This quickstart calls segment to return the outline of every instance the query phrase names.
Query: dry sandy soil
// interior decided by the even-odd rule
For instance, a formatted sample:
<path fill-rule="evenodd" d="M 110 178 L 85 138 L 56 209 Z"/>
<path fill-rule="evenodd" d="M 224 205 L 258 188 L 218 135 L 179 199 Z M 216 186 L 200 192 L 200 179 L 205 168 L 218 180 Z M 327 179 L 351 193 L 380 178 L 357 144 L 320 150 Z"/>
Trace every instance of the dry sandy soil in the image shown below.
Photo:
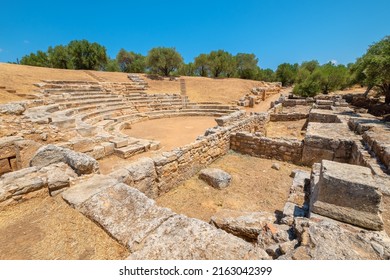
<path fill-rule="evenodd" d="M 280 137 L 295 138 L 303 141 L 305 132 L 304 127 L 306 122 L 306 118 L 302 120 L 295 121 L 273 122 L 269 122 L 266 126 L 266 136 L 269 137 Z"/>
<path fill-rule="evenodd" d="M 105 81 L 116 82 L 129 82 L 127 73 L 94 71 L 72 70 L 68 70 L 39 67 L 0 63 L 0 86 L 6 87 L 6 89 L 15 89 L 17 94 L 26 94 L 33 93 L 37 88 L 32 84 L 41 82 L 43 80 L 79 80 L 96 81 L 89 73 L 93 73 L 94 75 L 104 79 Z M 249 92 L 251 88 L 262 85 L 262 82 L 249 80 L 233 79 L 217 79 L 197 77 L 180 77 L 185 79 L 187 94 L 191 101 L 197 102 L 208 101 L 225 103 L 229 103 L 233 100 L 237 100 L 244 95 Z M 153 80 L 142 74 L 138 74 L 146 80 L 149 85 L 146 93 L 180 93 L 180 85 L 179 81 L 170 81 L 169 79 L 159 80 Z M 4 89 L 0 89 L 0 103 L 4 103 L 21 99 L 15 94 L 7 93 Z"/>
<path fill-rule="evenodd" d="M 256 158 L 240 154 L 230 151 L 227 155 L 217 160 L 208 167 L 213 168 L 219 168 L 227 172 L 232 175 L 232 185 L 225 189 L 219 190 L 213 188 L 196 176 L 193 177 L 182 185 L 163 195 L 155 200 L 159 205 L 170 208 L 175 212 L 180 213 L 209 222 L 212 215 L 221 209 L 229 209 L 247 211 L 266 211 L 272 213 L 276 213 L 283 210 L 284 205 L 287 200 L 292 181 L 290 176 L 292 169 L 310 170 L 308 168 L 274 160 Z M 281 168 L 277 170 L 271 168 L 273 163 L 278 163 Z"/>
<path fill-rule="evenodd" d="M 126 129 L 122 131 L 129 136 L 142 139 L 155 140 L 160 141 L 161 148 L 157 151 L 149 151 L 132 157 L 128 159 L 123 159 L 114 155 L 100 160 L 99 161 L 100 170 L 102 174 L 107 174 L 119 167 L 136 160 L 141 157 L 149 157 L 160 153 L 164 151 L 169 151 L 176 147 L 180 147 L 195 141 L 198 135 L 203 135 L 206 129 L 216 125 L 215 118 L 213 117 L 177 117 L 173 118 L 152 120 L 144 122 L 132 124 L 131 129 Z"/>
<path fill-rule="evenodd" d="M 25 202 L 18 204 L 0 212 L 0 259 L 20 259 L 24 260 L 61 259 L 67 260 L 72 259 L 78 260 L 83 259 L 125 259 L 129 254 L 125 248 L 120 245 L 110 237 L 99 227 L 87 218 L 66 204 L 59 195 L 53 198 L 43 194 Z"/>

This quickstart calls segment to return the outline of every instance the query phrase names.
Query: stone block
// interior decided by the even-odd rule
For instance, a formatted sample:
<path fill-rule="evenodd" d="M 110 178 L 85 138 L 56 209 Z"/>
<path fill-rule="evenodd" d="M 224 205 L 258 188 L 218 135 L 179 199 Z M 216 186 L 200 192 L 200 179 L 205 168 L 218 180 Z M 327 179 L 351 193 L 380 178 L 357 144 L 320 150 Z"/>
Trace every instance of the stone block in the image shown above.
<path fill-rule="evenodd" d="M 247 212 L 225 209 L 219 211 L 211 217 L 210 223 L 218 228 L 222 229 L 229 233 L 245 239 L 255 241 L 262 230 L 267 223 L 273 224 L 276 219 L 274 214 L 269 213 L 265 212 Z"/>
<path fill-rule="evenodd" d="M 30 161 L 33 157 L 38 149 L 42 146 L 40 143 L 30 140 L 23 140 L 15 142 L 16 159 L 17 169 L 20 169 L 29 167 L 29 163 Z"/>
<path fill-rule="evenodd" d="M 79 139 L 75 139 L 71 140 L 71 141 L 73 148 L 74 151 L 83 153 L 94 150 L 95 144 L 93 140 L 88 138 L 81 138 Z"/>
<path fill-rule="evenodd" d="M 106 157 L 107 156 L 112 155 L 114 152 L 115 144 L 110 142 L 103 142 L 99 144 L 104 147 L 104 152 Z"/>
<path fill-rule="evenodd" d="M 0 159 L 3 159 L 7 158 L 14 157 L 16 156 L 15 146 L 15 142 L 18 141 L 23 140 L 23 138 L 21 137 L 15 136 L 11 136 L 9 137 L 4 137 L 0 138 Z"/>
<path fill-rule="evenodd" d="M 10 158 L 9 160 L 12 171 L 15 171 L 19 169 L 18 166 L 16 158 Z M 28 167 L 28 166 L 29 165 L 25 166 Z"/>
<path fill-rule="evenodd" d="M 151 260 L 155 259 L 186 260 L 233 260 L 264 259 L 271 259 L 263 249 L 254 246 L 250 243 L 216 228 L 202 221 L 196 219 L 192 219 L 181 215 L 175 215 L 167 220 L 148 236 L 143 243 L 143 247 L 130 255 L 128 259 L 146 259 Z"/>
<path fill-rule="evenodd" d="M 138 144 L 134 144 L 132 145 L 127 146 L 120 148 L 116 148 L 114 149 L 114 153 L 118 156 L 125 159 L 129 158 L 136 154 L 141 153 L 145 151 L 145 147 L 142 145 Z"/>
<path fill-rule="evenodd" d="M 30 162 L 30 166 L 44 167 L 49 165 L 55 163 L 63 162 L 68 164 L 78 175 L 86 174 L 95 173 L 99 172 L 99 165 L 97 161 L 89 156 L 85 154 L 77 152 L 64 148 L 58 147 L 54 145 L 46 145 L 38 149 L 38 150 Z"/>
<path fill-rule="evenodd" d="M 90 177 L 83 178 L 83 177 L 77 180 L 72 183 L 72 187 L 65 191 L 62 195 L 63 199 L 69 204 L 73 207 L 77 209 L 86 201 L 92 197 L 96 194 L 104 190 L 105 189 L 118 184 L 117 180 L 108 176 L 97 174 L 95 174 Z"/>
<path fill-rule="evenodd" d="M 43 172 L 47 174 L 47 182 L 50 195 L 58 194 L 59 192 L 58 191 L 62 189 L 66 188 L 70 186 L 70 179 L 75 177 L 76 179 L 77 175 L 67 164 L 63 163 L 55 163 L 57 164 L 50 165 L 41 169 L 40 172 Z"/>
<path fill-rule="evenodd" d="M 99 145 L 97 146 L 95 146 L 92 151 L 86 153 L 90 156 L 97 160 L 100 159 L 104 158 L 105 156 L 105 154 L 104 147 Z"/>
<path fill-rule="evenodd" d="M 339 163 L 323 160 L 321 166 L 321 171 L 318 182 L 313 188 L 313 193 L 310 202 L 311 206 L 310 210 L 314 213 L 372 230 L 383 230 L 383 222 L 381 212 L 382 195 L 370 169 L 365 167 Z"/>
<path fill-rule="evenodd" d="M 114 143 L 116 149 L 117 148 L 121 148 L 126 146 L 130 143 L 128 143 L 128 139 L 122 138 L 116 138 L 109 141 L 112 143 Z"/>
<path fill-rule="evenodd" d="M 208 168 L 200 171 L 199 178 L 203 180 L 214 188 L 221 189 L 228 187 L 230 184 L 232 179 L 231 175 L 224 171 L 219 169 L 212 168 Z"/>
<path fill-rule="evenodd" d="M 74 118 L 66 118 L 62 119 L 52 120 L 51 125 L 55 126 L 60 129 L 75 129 L 76 127 L 76 123 Z"/>
<path fill-rule="evenodd" d="M 8 158 L 4 158 L 6 159 L 0 159 L 0 175 L 8 172 L 12 171 Z"/>

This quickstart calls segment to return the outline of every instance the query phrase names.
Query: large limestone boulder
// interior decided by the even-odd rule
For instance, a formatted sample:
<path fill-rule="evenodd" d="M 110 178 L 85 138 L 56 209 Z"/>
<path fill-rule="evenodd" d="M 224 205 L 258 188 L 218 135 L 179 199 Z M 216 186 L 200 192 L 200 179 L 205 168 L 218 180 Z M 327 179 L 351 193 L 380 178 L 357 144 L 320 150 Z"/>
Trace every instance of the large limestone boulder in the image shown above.
<path fill-rule="evenodd" d="M 383 230 L 383 222 L 381 212 L 382 195 L 372 174 L 369 168 L 323 160 L 321 164 L 321 168 L 318 183 L 313 186 L 310 204 L 310 210 L 315 213 L 321 215 L 365 228 L 376 230 Z"/>
<path fill-rule="evenodd" d="M 26 109 L 24 105 L 24 103 L 9 103 L 5 104 L 0 104 L 0 113 L 4 114 L 21 115 Z"/>
<path fill-rule="evenodd" d="M 200 171 L 199 178 L 203 180 L 214 188 L 221 189 L 228 187 L 230 184 L 232 179 L 231 175 L 224 171 L 220 169 L 212 168 L 207 168 Z"/>
<path fill-rule="evenodd" d="M 279 259 L 298 259 L 302 260 L 306 259 L 323 260 L 355 260 L 390 259 L 390 239 L 384 231 L 381 232 L 375 231 L 360 230 L 352 226 L 346 225 L 330 219 L 325 219 L 317 216 L 315 219 L 300 218 L 296 218 L 294 226 L 299 241 L 300 246 L 280 257 Z"/>
<path fill-rule="evenodd" d="M 65 189 L 69 187 L 71 179 L 77 178 L 77 175 L 72 168 L 70 168 L 67 164 L 60 162 L 44 167 L 40 171 L 40 173 L 45 173 L 47 177 L 47 184 L 50 196 L 53 196 L 61 192 Z"/>
<path fill-rule="evenodd" d="M 168 209 L 157 206 L 155 202 L 139 191 L 115 180 L 109 176 L 95 175 L 89 179 L 83 180 L 63 193 L 63 198 L 70 204 L 98 224 L 117 240 L 131 251 L 130 259 L 256 259 L 269 259 L 265 251 L 243 240 L 216 228 L 204 222 L 177 214 Z M 93 178 L 98 176 L 101 178 Z"/>
<path fill-rule="evenodd" d="M 158 195 L 158 190 L 156 181 L 157 177 L 154 162 L 151 158 L 142 158 L 110 173 L 109 176 L 116 179 L 120 182 L 127 184 L 139 190 L 144 193 L 151 198 L 156 198 Z"/>
<path fill-rule="evenodd" d="M 162 259 L 193 260 L 226 260 L 233 259 L 237 260 L 260 259 L 271 259 L 264 250 L 249 243 L 239 238 L 218 229 L 202 221 L 196 219 L 192 219 L 181 215 L 175 215 L 160 226 L 146 239 L 142 248 L 129 256 L 129 259 Z"/>
<path fill-rule="evenodd" d="M 97 173 L 99 170 L 99 165 L 97 161 L 91 157 L 87 155 L 81 153 L 75 152 L 69 149 L 64 148 L 53 145 L 47 145 L 38 149 L 38 150 L 33 157 L 30 162 L 30 166 L 44 167 L 49 165 L 55 163 L 63 162 L 67 164 L 79 175 L 94 173 Z"/>
<path fill-rule="evenodd" d="M 218 228 L 222 229 L 241 238 L 253 241 L 257 240 L 258 236 L 264 229 L 268 224 L 272 224 L 276 221 L 275 215 L 267 212 L 246 212 L 227 209 L 223 209 L 214 214 L 211 218 L 210 223 Z"/>

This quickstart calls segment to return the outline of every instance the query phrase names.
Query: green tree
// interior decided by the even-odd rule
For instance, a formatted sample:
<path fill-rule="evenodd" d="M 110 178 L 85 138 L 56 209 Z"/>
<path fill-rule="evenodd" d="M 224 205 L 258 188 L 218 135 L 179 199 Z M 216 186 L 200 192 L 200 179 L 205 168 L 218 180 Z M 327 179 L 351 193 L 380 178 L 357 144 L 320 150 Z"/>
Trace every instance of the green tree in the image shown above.
<path fill-rule="evenodd" d="M 50 46 L 47 51 L 48 57 L 50 63 L 50 67 L 55 68 L 66 69 L 73 68 L 70 64 L 71 59 L 70 58 L 67 46 L 59 45 L 54 47 L 54 48 Z"/>
<path fill-rule="evenodd" d="M 191 62 L 187 64 L 185 64 L 183 63 L 178 70 L 178 74 L 180 75 L 187 76 L 195 76 L 196 69 L 193 62 L 192 64 Z"/>
<path fill-rule="evenodd" d="M 309 71 L 311 73 L 315 72 L 313 71 L 315 70 L 320 66 L 319 62 L 316 60 L 312 60 L 310 61 L 306 61 L 302 62 L 299 68 L 301 69 L 305 69 Z"/>
<path fill-rule="evenodd" d="M 276 78 L 276 80 L 281 82 L 283 86 L 290 86 L 294 84 L 295 80 L 298 70 L 298 64 L 297 64 L 284 63 L 279 65 L 277 69 L 275 74 Z"/>
<path fill-rule="evenodd" d="M 150 69 L 152 73 L 156 74 L 160 74 L 165 76 L 169 76 L 171 72 L 175 71 L 180 67 L 183 62 L 182 56 L 177 52 L 175 48 L 158 47 L 150 50 L 146 58 L 146 64 Z"/>
<path fill-rule="evenodd" d="M 347 84 L 348 73 L 348 69 L 343 65 L 335 65 L 330 62 L 323 65 L 319 68 L 318 68 L 312 73 L 318 72 L 320 78 L 321 90 L 323 94 L 327 94 L 332 91 L 345 88 Z"/>
<path fill-rule="evenodd" d="M 229 53 L 223 50 L 220 50 L 216 51 L 211 51 L 209 55 L 208 56 L 208 63 L 212 77 L 216 78 L 221 76 L 223 75 L 228 76 L 228 77 L 232 75 L 232 71 L 235 67 L 235 61 L 232 55 Z"/>
<path fill-rule="evenodd" d="M 132 52 L 133 51 L 128 52 L 122 48 L 118 53 L 116 57 L 116 59 L 119 65 L 120 69 L 120 71 L 130 73 L 143 73 L 145 72 L 146 64 L 146 57 L 141 54 L 136 53 Z"/>
<path fill-rule="evenodd" d="M 108 61 L 104 67 L 103 71 L 114 72 L 120 72 L 121 70 L 119 65 L 116 59 L 108 59 Z"/>
<path fill-rule="evenodd" d="M 49 59 L 47 53 L 39 50 L 35 53 L 30 53 L 30 55 L 23 56 L 20 61 L 20 64 L 25 65 L 35 66 L 44 67 L 50 67 L 50 64 Z"/>
<path fill-rule="evenodd" d="M 336 65 L 330 62 L 321 66 L 308 67 L 309 64 L 305 63 L 302 64 L 297 73 L 295 80 L 295 85 L 293 91 L 296 94 L 303 96 L 314 96 L 320 92 L 327 94 L 332 91 L 340 89 L 344 89 L 348 84 L 348 80 L 349 74 L 348 68 L 343 65 Z M 312 66 L 316 65 L 316 63 L 313 63 Z"/>
<path fill-rule="evenodd" d="M 254 54 L 240 53 L 238 53 L 235 57 L 236 61 L 237 71 L 238 77 L 244 79 L 255 79 L 258 73 L 259 68 L 258 67 L 258 60 Z"/>
<path fill-rule="evenodd" d="M 361 58 L 357 60 L 356 65 L 355 73 L 356 77 L 359 77 L 358 80 L 362 80 L 368 88 L 368 91 L 373 88 L 376 88 L 379 93 L 385 95 L 385 103 L 390 104 L 390 36 L 386 36 L 380 41 L 370 46 L 365 54 Z"/>
<path fill-rule="evenodd" d="M 296 79 L 296 83 L 293 89 L 293 93 L 304 97 L 312 97 L 319 93 L 321 90 L 321 74 L 318 70 L 312 73 L 306 68 L 300 68 L 297 74 Z"/>
<path fill-rule="evenodd" d="M 268 82 L 274 82 L 275 80 L 275 73 L 272 69 L 266 68 L 268 69 L 262 69 L 258 68 L 256 79 L 257 80 Z"/>
<path fill-rule="evenodd" d="M 195 71 L 199 76 L 203 77 L 207 77 L 209 74 L 209 58 L 207 54 L 201 54 L 195 58 L 194 63 Z"/>
<path fill-rule="evenodd" d="M 70 54 L 72 64 L 74 69 L 95 70 L 99 70 L 104 68 L 108 60 L 105 47 L 102 46 L 97 43 L 91 43 L 86 40 L 73 40 L 68 44 L 69 56 Z"/>

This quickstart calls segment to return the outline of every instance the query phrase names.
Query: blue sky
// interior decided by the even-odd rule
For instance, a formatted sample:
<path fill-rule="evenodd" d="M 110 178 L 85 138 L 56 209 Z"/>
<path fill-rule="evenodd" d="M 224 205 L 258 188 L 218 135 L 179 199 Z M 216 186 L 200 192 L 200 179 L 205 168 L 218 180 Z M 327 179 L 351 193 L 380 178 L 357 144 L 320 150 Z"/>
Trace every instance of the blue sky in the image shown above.
<path fill-rule="evenodd" d="M 390 0 L 339 0 L 317 1 L 313 0 L 279 1 L 264 0 L 252 1 L 207 1 L 203 0 L 191 1 L 157 1 L 153 0 L 139 1 L 80 1 L 69 0 L 65 1 L 35 1 L 5 0 L 0 3 L 0 62 L 15 61 L 24 55 L 41 50 L 46 51 L 48 47 L 67 43 L 72 40 L 86 39 L 104 45 L 110 57 L 115 57 L 120 47 L 146 55 L 151 48 L 160 46 L 177 48 L 188 64 L 200 53 L 208 53 L 213 50 L 223 49 L 233 54 L 241 52 L 254 54 L 259 58 L 259 67 L 276 69 L 277 65 L 286 62 L 295 63 L 315 59 L 322 63 L 332 60 L 345 64 L 352 62 L 364 53 L 369 45 L 390 34 L 390 22 L 389 18 Z"/>

